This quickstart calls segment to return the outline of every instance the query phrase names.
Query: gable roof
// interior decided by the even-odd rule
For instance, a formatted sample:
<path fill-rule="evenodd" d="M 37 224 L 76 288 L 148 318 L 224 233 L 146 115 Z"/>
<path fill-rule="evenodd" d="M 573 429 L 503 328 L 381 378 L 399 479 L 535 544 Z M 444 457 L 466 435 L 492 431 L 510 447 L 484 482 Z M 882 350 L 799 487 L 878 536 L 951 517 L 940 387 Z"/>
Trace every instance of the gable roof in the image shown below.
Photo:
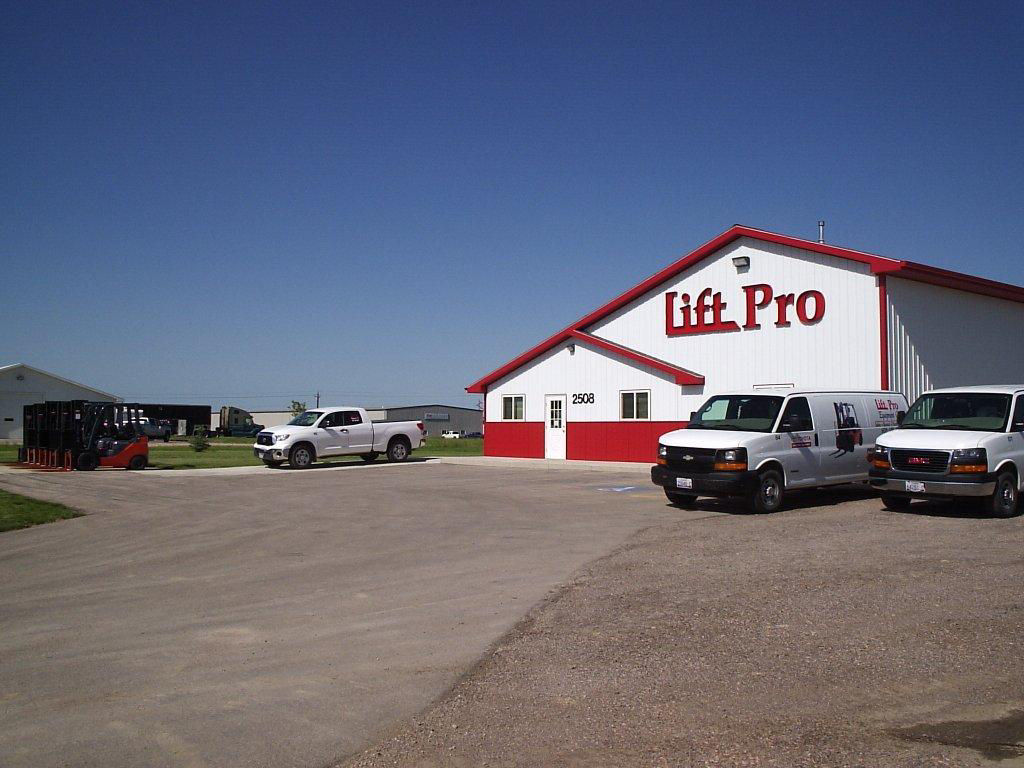
<path fill-rule="evenodd" d="M 89 391 L 118 401 L 122 399 L 118 396 L 80 383 L 34 367 L 23 363 L 17 363 L 0 366 L 0 373 L 19 368 L 23 368 L 33 372 Z"/>
<path fill-rule="evenodd" d="M 867 265 L 873 275 L 887 275 L 1004 299 L 1024 303 L 1024 288 L 909 261 L 896 259 L 779 234 L 740 225 L 735 225 L 724 232 L 584 317 L 468 386 L 466 390 L 471 393 L 483 393 L 488 385 L 512 372 L 531 360 L 631 302 L 736 240 L 745 237 L 764 242 L 789 246 L 832 256 Z"/>

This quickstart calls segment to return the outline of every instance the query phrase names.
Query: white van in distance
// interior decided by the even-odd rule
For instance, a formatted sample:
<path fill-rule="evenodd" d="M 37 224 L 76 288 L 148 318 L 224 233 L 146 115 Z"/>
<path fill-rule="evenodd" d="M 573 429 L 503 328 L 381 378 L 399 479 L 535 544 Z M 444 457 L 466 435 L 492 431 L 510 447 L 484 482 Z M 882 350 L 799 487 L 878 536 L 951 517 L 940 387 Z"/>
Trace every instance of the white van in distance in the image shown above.
<path fill-rule="evenodd" d="M 773 512 L 780 508 L 786 490 L 868 481 L 868 454 L 881 434 L 896 427 L 908 406 L 903 394 L 884 391 L 788 391 L 784 394 L 765 391 L 713 395 L 693 414 L 687 427 L 660 436 L 657 463 L 651 470 L 652 482 L 663 487 L 670 502 L 683 507 L 692 506 L 698 496 L 741 497 L 755 512 Z"/>
<path fill-rule="evenodd" d="M 974 497 L 982 501 L 989 513 L 998 517 L 1010 517 L 1017 514 L 1024 466 L 1024 385 L 976 386 L 935 390 L 924 393 L 913 404 L 899 428 L 887 434 L 879 441 L 871 458 L 870 484 L 882 493 L 883 502 L 890 509 L 905 509 L 914 498 L 949 499 L 957 497 Z"/>

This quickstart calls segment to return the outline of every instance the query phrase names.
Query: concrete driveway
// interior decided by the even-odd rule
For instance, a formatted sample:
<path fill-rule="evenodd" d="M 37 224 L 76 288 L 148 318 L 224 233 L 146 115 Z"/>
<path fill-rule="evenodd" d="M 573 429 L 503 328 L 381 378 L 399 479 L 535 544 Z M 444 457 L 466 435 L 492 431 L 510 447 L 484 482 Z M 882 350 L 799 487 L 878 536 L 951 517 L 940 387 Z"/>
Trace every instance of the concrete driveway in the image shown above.
<path fill-rule="evenodd" d="M 89 516 L 0 535 L 0 763 L 4 766 L 322 766 L 361 749 L 391 723 L 419 711 L 443 692 L 533 605 L 585 563 L 608 552 L 642 527 L 695 514 L 669 508 L 646 480 L 646 470 L 597 471 L 416 463 L 301 472 L 271 471 L 233 475 L 106 472 L 61 474 L 3 473 L 0 487 L 76 506 Z"/>

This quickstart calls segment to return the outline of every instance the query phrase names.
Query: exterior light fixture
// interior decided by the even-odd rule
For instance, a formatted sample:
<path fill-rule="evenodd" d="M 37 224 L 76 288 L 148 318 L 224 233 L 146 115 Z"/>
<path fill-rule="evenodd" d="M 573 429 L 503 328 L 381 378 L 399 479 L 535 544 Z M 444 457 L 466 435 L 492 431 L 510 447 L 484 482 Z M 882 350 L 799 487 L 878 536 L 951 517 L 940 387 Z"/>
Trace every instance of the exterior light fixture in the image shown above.
<path fill-rule="evenodd" d="M 749 268 L 750 264 L 750 258 L 747 256 L 737 256 L 732 258 L 732 262 L 737 269 L 744 269 Z"/>
<path fill-rule="evenodd" d="M 568 352 L 569 350 L 570 355 L 574 355 L 576 347 L 574 343 L 571 343 L 567 345 Z"/>

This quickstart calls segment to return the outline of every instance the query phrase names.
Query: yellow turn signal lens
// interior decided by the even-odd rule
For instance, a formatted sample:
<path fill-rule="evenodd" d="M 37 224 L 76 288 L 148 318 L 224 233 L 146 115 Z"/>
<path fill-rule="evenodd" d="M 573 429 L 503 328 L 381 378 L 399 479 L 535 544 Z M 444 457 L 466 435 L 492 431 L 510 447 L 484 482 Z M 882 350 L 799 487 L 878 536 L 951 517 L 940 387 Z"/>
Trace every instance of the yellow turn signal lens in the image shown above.
<path fill-rule="evenodd" d="M 658 457 L 657 460 L 657 464 L 663 466 L 667 465 L 667 459 L 663 457 Z"/>
<path fill-rule="evenodd" d="M 879 469 L 891 469 L 891 465 L 888 461 L 883 459 L 873 458 L 871 461 L 872 466 Z"/>
<path fill-rule="evenodd" d="M 988 467 L 984 464 L 951 464 L 949 468 L 950 473 L 985 473 Z"/>
<path fill-rule="evenodd" d="M 747 470 L 747 462 L 716 462 L 714 464 L 714 471 L 743 471 Z"/>

